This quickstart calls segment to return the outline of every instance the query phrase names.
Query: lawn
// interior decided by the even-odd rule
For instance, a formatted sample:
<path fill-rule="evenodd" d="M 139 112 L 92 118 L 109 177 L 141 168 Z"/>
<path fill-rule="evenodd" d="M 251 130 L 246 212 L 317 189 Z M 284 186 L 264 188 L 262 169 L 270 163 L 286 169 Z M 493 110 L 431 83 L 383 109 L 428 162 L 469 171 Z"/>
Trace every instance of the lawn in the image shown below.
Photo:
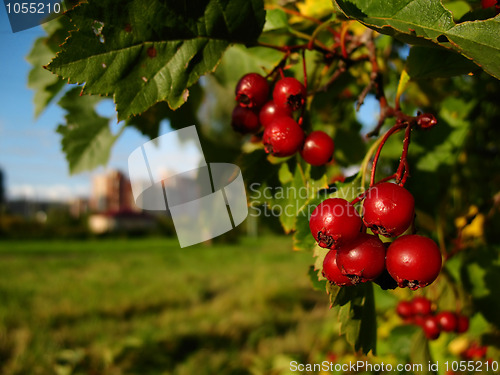
<path fill-rule="evenodd" d="M 261 239 L 244 239 L 238 244 L 201 245 L 180 249 L 175 239 L 114 239 L 83 241 L 0 242 L 0 373 L 5 374 L 221 374 L 285 374 L 291 359 L 303 362 L 321 362 L 329 350 L 343 350 L 343 341 L 338 339 L 338 328 L 328 308 L 327 295 L 313 290 L 307 275 L 308 266 L 312 261 L 311 254 L 291 251 L 291 238 L 270 237 Z"/>

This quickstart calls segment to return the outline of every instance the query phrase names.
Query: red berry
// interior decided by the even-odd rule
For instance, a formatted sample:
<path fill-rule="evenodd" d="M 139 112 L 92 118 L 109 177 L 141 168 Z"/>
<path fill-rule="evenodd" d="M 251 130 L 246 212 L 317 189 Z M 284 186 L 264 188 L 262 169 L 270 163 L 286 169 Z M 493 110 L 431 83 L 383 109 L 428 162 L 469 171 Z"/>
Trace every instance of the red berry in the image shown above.
<path fill-rule="evenodd" d="M 427 113 L 423 113 L 425 114 L 420 114 L 417 118 L 417 125 L 422 129 L 429 129 L 433 127 L 437 124 L 437 121 L 434 115 Z"/>
<path fill-rule="evenodd" d="M 481 0 L 481 4 L 483 9 L 485 9 L 497 5 L 497 0 Z"/>
<path fill-rule="evenodd" d="M 396 311 L 399 316 L 407 322 L 411 320 L 413 316 L 412 303 L 409 301 L 400 301 L 397 306 Z"/>
<path fill-rule="evenodd" d="M 264 77 L 257 73 L 250 73 L 243 76 L 238 83 L 235 90 L 236 99 L 241 107 L 257 108 L 261 107 L 267 101 L 269 93 L 269 86 L 267 81 Z"/>
<path fill-rule="evenodd" d="M 373 280 L 379 276 L 385 269 L 385 256 L 386 250 L 384 245 L 377 236 L 363 233 L 359 233 L 355 239 L 347 243 L 340 246 L 337 253 L 337 265 L 343 274 L 349 277 L 354 285 L 359 283 Z"/>
<path fill-rule="evenodd" d="M 415 297 L 411 302 L 413 315 L 417 315 L 426 316 L 431 314 L 432 312 L 432 302 L 428 299 L 424 297 Z"/>
<path fill-rule="evenodd" d="M 271 153 L 276 156 L 281 157 L 291 156 L 292 155 L 299 151 L 303 144 L 304 140 L 304 132 L 294 119 L 287 117 L 280 117 L 264 128 L 263 141 L 267 153 Z"/>
<path fill-rule="evenodd" d="M 291 117 L 292 112 L 285 109 L 280 108 L 276 107 L 275 103 L 271 100 L 266 103 L 260 110 L 259 115 L 259 120 L 263 127 L 266 127 L 276 119 L 280 117 Z"/>
<path fill-rule="evenodd" d="M 317 206 L 311 215 L 309 223 L 311 232 L 314 237 L 320 246 L 324 248 L 334 248 L 344 243 L 354 240 L 360 233 L 362 222 L 355 208 L 351 203 L 344 199 L 338 198 L 330 198 L 325 200 Z"/>
<path fill-rule="evenodd" d="M 414 218 L 414 199 L 411 193 L 404 188 L 394 183 L 381 183 L 369 189 L 363 202 L 363 220 L 366 226 L 370 228 L 374 233 L 383 235 L 387 237 L 396 237 L 402 234 L 411 224 Z"/>
<path fill-rule="evenodd" d="M 422 328 L 426 337 L 430 340 L 434 340 L 438 338 L 440 335 L 441 330 L 437 319 L 435 316 L 427 316 L 424 321 L 422 325 Z"/>
<path fill-rule="evenodd" d="M 488 350 L 487 346 L 482 346 L 475 342 L 472 342 L 470 346 L 462 353 L 461 354 L 462 357 L 467 360 L 479 360 L 485 358 Z"/>
<path fill-rule="evenodd" d="M 277 82 L 274 88 L 273 93 L 273 100 L 277 107 L 290 111 L 294 111 L 302 108 L 305 103 L 306 99 L 306 90 L 303 84 L 296 79 L 292 77 L 285 77 Z"/>
<path fill-rule="evenodd" d="M 232 113 L 232 122 L 231 124 L 234 130 L 243 134 L 252 133 L 258 132 L 261 126 L 257 115 L 253 109 L 236 106 Z"/>
<path fill-rule="evenodd" d="M 413 322 L 414 324 L 419 326 L 423 326 L 424 322 L 427 317 L 428 316 L 419 315 L 417 315 L 413 317 Z"/>
<path fill-rule="evenodd" d="M 441 329 L 446 332 L 454 332 L 457 328 L 458 320 L 456 314 L 453 313 L 449 311 L 445 311 L 438 313 L 436 316 L 440 325 Z"/>
<path fill-rule="evenodd" d="M 323 268 L 322 273 L 325 278 L 331 282 L 341 286 L 348 285 L 353 285 L 350 279 L 342 274 L 336 263 L 337 250 L 330 250 L 325 257 L 323 263 Z"/>
<path fill-rule="evenodd" d="M 441 269 L 442 261 L 441 254 L 439 248 L 433 240 L 419 235 L 405 235 L 396 239 L 389 247 L 386 256 L 386 266 L 389 273 L 398 283 L 399 287 L 408 287 L 413 290 L 426 286 L 433 282 L 437 277 Z"/>
<path fill-rule="evenodd" d="M 469 319 L 467 316 L 459 314 L 458 316 L 457 314 L 457 325 L 456 332 L 458 333 L 462 333 L 466 332 L 469 328 Z"/>
<path fill-rule="evenodd" d="M 319 166 L 325 164 L 330 161 L 333 155 L 334 147 L 334 143 L 332 139 L 329 135 L 322 131 L 314 131 L 309 134 L 305 140 L 303 148 L 301 152 L 302 158 L 308 163 L 314 166 Z"/>

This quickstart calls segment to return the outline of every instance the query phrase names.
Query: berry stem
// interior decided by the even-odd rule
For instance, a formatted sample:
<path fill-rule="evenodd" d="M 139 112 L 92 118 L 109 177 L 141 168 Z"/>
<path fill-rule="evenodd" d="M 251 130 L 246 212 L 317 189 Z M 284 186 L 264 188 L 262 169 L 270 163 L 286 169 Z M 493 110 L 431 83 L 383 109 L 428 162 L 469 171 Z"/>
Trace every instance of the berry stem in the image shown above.
<path fill-rule="evenodd" d="M 364 190 L 365 186 L 366 182 L 365 183 L 366 178 L 369 161 L 370 161 L 372 156 L 375 152 L 377 148 L 382 140 L 382 138 L 378 138 L 371 146 L 362 162 L 360 170 L 361 170 L 361 186 Z"/>
<path fill-rule="evenodd" d="M 409 176 L 409 164 L 407 158 L 409 148 L 411 132 L 413 127 L 409 124 L 406 125 L 405 136 L 403 144 L 403 149 L 399 165 L 396 174 L 396 181 L 400 186 L 404 186 L 406 181 Z M 403 173 L 404 170 L 404 175 Z"/>
<path fill-rule="evenodd" d="M 371 173 L 370 184 L 369 186 L 372 187 L 375 183 L 375 174 L 378 161 L 382 149 L 389 137 L 393 134 L 401 130 L 407 126 L 407 124 L 403 123 L 397 122 L 393 127 L 386 132 L 379 145 L 373 161 L 372 169 Z"/>
<path fill-rule="evenodd" d="M 348 29 L 348 25 L 347 23 L 343 23 L 341 28 L 340 41 L 341 50 L 343 58 L 346 59 L 348 58 L 348 54 L 346 48 L 346 43 L 345 45 L 346 39 L 346 37 Z"/>

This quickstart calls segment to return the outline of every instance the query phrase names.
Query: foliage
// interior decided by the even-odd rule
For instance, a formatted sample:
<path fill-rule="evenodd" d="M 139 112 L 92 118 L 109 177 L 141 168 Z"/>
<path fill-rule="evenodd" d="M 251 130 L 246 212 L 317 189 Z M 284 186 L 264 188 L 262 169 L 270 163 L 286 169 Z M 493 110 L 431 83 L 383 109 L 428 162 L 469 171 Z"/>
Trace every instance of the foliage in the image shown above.
<path fill-rule="evenodd" d="M 271 0 L 197 0 L 188 1 L 128 0 L 117 3 L 110 0 L 90 0 L 72 8 L 63 19 L 46 24 L 47 36 L 36 41 L 29 59 L 34 66 L 28 82 L 34 88 L 37 114 L 63 91 L 59 104 L 67 111 L 66 122 L 58 128 L 72 174 L 106 163 L 116 135 L 109 131 L 109 119 L 98 116 L 93 109 L 100 101 L 112 96 L 122 126 L 132 126 L 151 137 L 157 136 L 160 122 L 167 119 L 173 129 L 197 123 L 209 160 L 237 161 L 252 192 L 252 206 L 264 205 L 277 213 L 285 233 L 293 233 L 293 248 L 315 254 L 315 268 L 309 272 L 316 287 L 325 287 L 320 272 L 323 253 L 315 244 L 308 227 L 309 214 L 324 198 L 337 196 L 353 201 L 368 185 L 369 166 L 378 146 L 384 145 L 374 181 L 389 176 L 398 169 L 402 146 L 408 153 L 403 176 L 416 201 L 416 228 L 439 243 L 445 262 L 440 278 L 420 293 L 453 309 L 465 311 L 478 326 L 468 337 L 490 343 L 499 335 L 500 325 L 492 307 L 500 238 L 496 230 L 500 220 L 500 179 L 494 171 L 500 170 L 499 130 L 495 125 L 500 119 L 499 47 L 500 15 L 495 15 L 495 8 L 481 9 L 479 2 L 424 0 L 372 0 L 306 0 L 282 6 Z M 255 70 L 274 81 L 281 72 L 307 82 L 309 96 L 305 110 L 300 116 L 305 131 L 324 130 L 335 140 L 334 162 L 321 167 L 310 167 L 299 156 L 281 159 L 265 154 L 262 146 L 249 137 L 240 137 L 229 131 L 235 84 L 242 75 Z M 414 332 L 388 325 L 387 310 L 375 319 L 378 304 L 393 308 L 394 302 L 383 305 L 388 298 L 405 298 L 405 291 L 383 291 L 375 284 L 356 289 L 326 287 L 346 338 L 358 352 L 374 352 L 377 342 L 379 356 L 388 352 L 376 337 L 383 335 L 395 344 Z M 400 121 L 416 124 L 418 111 L 434 114 L 439 124 L 434 129 L 413 131 L 410 148 L 401 135 L 369 140 L 365 120 L 356 111 L 369 97 L 380 101 L 379 122 L 370 134 L 374 136 Z M 450 334 L 429 347 L 424 337 L 414 337 L 411 353 L 397 352 L 399 360 L 425 361 L 457 357 L 445 348 L 457 338 Z M 51 62 L 43 60 L 54 54 L 60 35 L 69 36 Z M 65 91 L 61 79 L 84 86 Z M 59 77 L 40 71 L 42 64 Z M 358 172 L 353 176 L 343 176 L 353 167 Z M 491 344 L 491 354 L 500 349 Z"/>

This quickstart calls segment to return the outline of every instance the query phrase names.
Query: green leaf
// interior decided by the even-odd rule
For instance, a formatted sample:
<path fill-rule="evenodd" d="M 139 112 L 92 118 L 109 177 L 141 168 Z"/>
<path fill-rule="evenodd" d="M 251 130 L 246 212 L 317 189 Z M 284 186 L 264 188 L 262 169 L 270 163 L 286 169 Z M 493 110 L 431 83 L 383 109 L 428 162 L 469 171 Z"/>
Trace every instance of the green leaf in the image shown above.
<path fill-rule="evenodd" d="M 496 78 L 500 78 L 500 67 L 498 63 L 500 56 L 500 45 L 497 38 L 500 33 L 500 16 L 485 20 L 464 22 L 456 25 L 451 12 L 442 5 L 441 1 L 435 0 L 392 0 L 383 2 L 376 0 L 333 0 L 347 17 L 356 19 L 365 25 L 381 33 L 390 35 L 402 41 L 410 44 L 428 46 L 437 45 L 450 49 L 454 49 L 473 61 L 487 72 Z"/>
<path fill-rule="evenodd" d="M 52 58 L 59 48 L 59 45 L 63 43 L 65 34 L 67 33 L 71 26 L 68 20 L 64 17 L 60 17 L 43 25 L 47 35 L 36 40 L 33 45 L 31 50 L 26 58 L 32 67 L 28 76 L 28 87 L 35 91 L 34 97 L 35 115 L 37 118 L 42 112 L 54 99 L 57 95 L 65 86 L 64 80 L 52 74 L 43 68 Z"/>
<path fill-rule="evenodd" d="M 455 20 L 459 20 L 467 13 L 471 11 L 471 6 L 468 2 L 461 0 L 457 0 L 459 1 L 449 1 L 444 4 L 443 4 L 446 8 L 452 12 Z"/>
<path fill-rule="evenodd" d="M 500 64 L 498 63 L 500 59 L 500 44 L 498 41 L 498 35 L 500 35 L 500 15 L 494 18 L 481 21 L 465 22 L 457 25 L 446 33 L 446 35 L 455 48 L 465 56 L 473 61 L 491 75 L 500 80 Z"/>
<path fill-rule="evenodd" d="M 319 291 L 323 291 L 325 290 L 327 281 L 325 280 L 319 280 L 318 277 L 317 271 L 315 270 L 315 266 L 311 265 L 309 268 L 308 275 L 311 281 L 312 286 L 315 290 Z"/>
<path fill-rule="evenodd" d="M 411 362 L 415 365 L 421 365 L 422 367 L 414 372 L 420 374 L 436 374 L 436 372 L 430 371 L 428 364 L 433 362 L 432 361 L 428 340 L 425 337 L 423 330 L 418 330 L 413 336 L 410 348 L 410 356 Z"/>
<path fill-rule="evenodd" d="M 271 71 L 278 63 L 283 56 L 281 52 L 269 48 L 257 47 L 247 48 L 241 45 L 234 45 L 227 49 L 223 57 L 220 65 L 214 75 L 220 83 L 234 91 L 235 86 L 242 76 L 250 72 L 255 72 L 263 74 L 267 71 Z M 237 60 L 238 64 L 233 63 Z"/>
<path fill-rule="evenodd" d="M 144 112 L 127 120 L 125 125 L 134 127 L 139 130 L 142 134 L 146 135 L 152 139 L 158 137 L 159 133 L 160 123 L 164 120 L 168 120 L 170 125 L 174 129 L 178 129 L 199 123 L 197 115 L 199 106 L 204 95 L 200 85 L 196 84 L 189 89 L 189 101 L 183 106 L 175 111 L 170 108 L 166 102 L 159 102 Z"/>
<path fill-rule="evenodd" d="M 397 356 L 399 358 L 409 361 L 411 353 L 410 349 L 413 341 L 413 337 L 421 328 L 415 325 L 404 324 L 404 325 L 397 326 L 391 330 L 389 337 L 381 342 L 379 346 L 379 354 L 381 355 L 388 354 Z M 378 305 L 378 299 L 377 301 L 377 307 Z"/>
<path fill-rule="evenodd" d="M 479 70 L 476 64 L 456 52 L 437 48 L 431 48 L 419 46 L 412 46 L 406 63 L 409 76 L 413 79 L 425 79 L 450 77 L 458 75 L 467 74 Z"/>
<path fill-rule="evenodd" d="M 426 149 L 418 160 L 416 166 L 419 170 L 424 171 L 435 172 L 440 168 L 454 165 L 460 152 L 463 148 L 470 130 L 471 124 L 467 117 L 472 109 L 476 106 L 476 102 L 450 97 L 443 101 L 439 116 L 440 122 L 433 131 L 433 144 L 428 144 Z M 420 136 L 425 138 L 425 133 Z"/>
<path fill-rule="evenodd" d="M 265 32 L 277 30 L 285 30 L 289 28 L 287 14 L 283 10 L 279 9 L 271 9 L 266 12 L 266 22 L 263 31 Z"/>
<path fill-rule="evenodd" d="M 438 43 L 438 37 L 455 25 L 451 12 L 444 8 L 440 1 L 432 0 L 391 0 L 387 1 L 369 0 L 333 0 L 347 17 L 358 19 L 363 24 L 380 32 L 397 38 L 407 43 L 414 44 L 429 45 L 429 40 Z"/>
<path fill-rule="evenodd" d="M 364 283 L 359 285 L 351 287 L 341 287 L 337 294 L 330 293 L 330 297 L 334 296 L 334 302 L 339 304 L 338 310 L 341 327 L 340 332 L 345 335 L 347 341 L 353 346 L 356 351 L 361 351 L 366 354 L 371 351 L 376 354 L 376 332 L 377 326 L 376 322 L 375 303 L 373 293 L 373 285 L 370 283 Z"/>
<path fill-rule="evenodd" d="M 307 211 L 310 208 L 309 201 L 315 197 L 319 190 L 327 187 L 326 179 L 325 175 L 320 176 L 318 180 L 314 180 L 310 175 L 310 166 L 308 166 L 304 172 L 301 165 L 296 163 L 296 159 L 292 158 L 289 163 L 282 163 L 278 175 L 281 186 L 276 192 L 271 203 L 276 206 L 280 206 L 280 220 L 286 233 L 289 233 L 296 229 L 296 223 L 299 213 L 304 214 L 303 208 L 306 207 Z M 291 165 L 294 171 L 290 171 Z"/>
<path fill-rule="evenodd" d="M 73 88 L 62 97 L 58 104 L 67 112 L 65 117 L 66 121 L 66 125 L 59 125 L 56 131 L 62 135 L 62 147 L 68 161 L 71 174 L 93 169 L 108 162 L 112 146 L 118 136 L 111 133 L 109 126 L 109 119 L 98 115 L 95 110 L 95 106 L 101 99 L 100 97 L 80 96 L 81 88 Z"/>
<path fill-rule="evenodd" d="M 46 68 L 52 72 L 66 79 L 71 83 L 85 83 L 83 93 L 88 94 L 113 95 L 120 120 L 143 112 L 158 102 L 166 101 L 173 110 L 179 107 L 187 100 L 187 88 L 196 83 L 203 74 L 214 71 L 227 47 L 233 43 L 253 43 L 261 33 L 266 18 L 262 0 L 195 0 L 188 2 L 149 0 L 128 0 L 117 3 L 110 0 L 90 0 L 67 13 L 78 30 L 71 32 L 62 50 Z"/>
<path fill-rule="evenodd" d="M 469 254 L 464 260 L 462 264 L 461 276 L 465 287 L 473 299 L 474 304 L 477 308 L 489 322 L 495 324 L 497 328 L 500 328 L 500 317 L 498 313 L 500 309 L 500 301 L 497 288 L 500 283 L 500 257 L 499 259 L 500 248 L 496 247 L 492 247 L 477 250 Z"/>

